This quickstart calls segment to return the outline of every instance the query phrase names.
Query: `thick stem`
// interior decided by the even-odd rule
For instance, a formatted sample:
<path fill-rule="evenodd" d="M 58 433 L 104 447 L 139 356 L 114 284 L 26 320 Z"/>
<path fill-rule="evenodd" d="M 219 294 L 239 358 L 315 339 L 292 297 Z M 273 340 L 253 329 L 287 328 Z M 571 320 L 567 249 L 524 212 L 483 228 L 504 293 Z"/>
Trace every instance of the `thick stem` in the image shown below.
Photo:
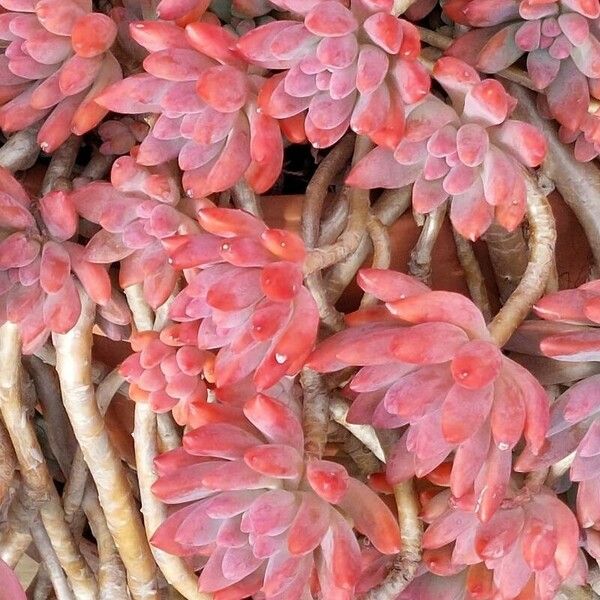
<path fill-rule="evenodd" d="M 351 433 L 351 434 L 362 442 L 364 446 L 370 450 L 376 458 L 385 463 L 385 454 L 382 446 L 375 429 L 369 425 L 363 425 L 351 424 L 347 422 L 347 415 L 349 410 L 349 406 L 347 402 L 341 398 L 334 396 L 329 403 L 329 412 L 332 419 Z"/>
<path fill-rule="evenodd" d="M 470 294 L 471 298 L 482 313 L 486 322 L 491 321 L 491 310 L 484 278 L 481 269 L 469 240 L 463 238 L 453 227 L 453 234 L 457 252 L 457 256 L 461 265 Z"/>
<path fill-rule="evenodd" d="M 31 527 L 31 534 L 36 547 L 45 567 L 45 570 L 52 584 L 57 600 L 76 600 L 70 588 L 60 563 L 49 538 L 47 532 L 39 518 L 35 518 Z"/>
<path fill-rule="evenodd" d="M 70 185 L 69 179 L 77 157 L 81 143 L 81 138 L 77 136 L 71 136 L 68 140 L 61 145 L 54 153 L 46 172 L 40 191 L 42 196 L 59 187 L 66 187 Z"/>
<path fill-rule="evenodd" d="M 543 294 L 549 277 L 552 271 L 556 238 L 556 231 L 554 219 L 548 202 L 544 195 L 540 193 L 536 183 L 528 173 L 526 178 L 527 190 L 527 216 L 530 228 L 530 250 L 529 261 L 522 279 L 517 288 L 490 324 L 489 329 L 491 336 L 499 346 L 503 346 L 526 317 L 534 304 Z"/>
<path fill-rule="evenodd" d="M 149 540 L 167 516 L 166 507 L 152 494 L 151 487 L 157 478 L 154 466 L 154 459 L 158 453 L 157 426 L 156 416 L 147 404 L 136 403 L 135 410 L 134 440 L 137 471 L 146 533 Z M 211 596 L 199 592 L 196 578 L 181 559 L 151 546 L 155 560 L 166 580 L 188 600 L 210 600 Z M 152 311 L 143 298 L 141 286 L 135 285 L 124 290 L 131 310 L 136 328 L 140 331 L 152 330 L 155 322 Z"/>
<path fill-rule="evenodd" d="M 333 305 L 328 298 L 323 278 L 320 272 L 315 272 L 305 277 L 305 282 L 306 286 L 311 293 L 316 303 L 321 321 L 328 328 L 333 332 L 337 332 L 344 328 L 344 320 L 343 316 Z"/>
<path fill-rule="evenodd" d="M 329 419 L 329 394 L 322 375 L 308 368 L 304 368 L 300 375 L 300 382 L 303 389 L 303 425 L 305 441 L 305 454 L 309 457 L 322 458 L 327 440 L 327 431 Z"/>
<path fill-rule="evenodd" d="M 8 322 L 0 327 L 0 411 L 12 441 L 19 464 L 23 484 L 30 490 L 35 502 L 39 503 L 42 519 L 61 564 L 78 599 L 97 598 L 97 588 L 92 574 L 80 553 L 66 522 L 61 503 L 51 478 L 33 427 L 21 402 L 20 393 L 20 345 L 18 329 L 15 324 Z"/>
<path fill-rule="evenodd" d="M 500 299 L 503 304 L 516 289 L 527 267 L 528 248 L 521 226 L 510 232 L 497 224 L 492 224 L 484 236 L 493 270 L 500 295 Z"/>
<path fill-rule="evenodd" d="M 17 459 L 7 430 L 2 421 L 0 419 L 0 505 L 6 497 L 11 487 L 17 464 Z"/>
<path fill-rule="evenodd" d="M 97 493 L 91 481 L 89 480 L 83 500 L 83 507 L 88 518 L 91 529 L 97 543 L 99 564 L 98 571 L 99 600 L 114 600 L 127 597 L 127 589 L 126 572 L 109 530 L 104 513 L 98 499 Z"/>
<path fill-rule="evenodd" d="M 331 268 L 326 278 L 326 288 L 329 301 L 335 303 L 340 297 L 366 259 L 372 247 L 369 237 L 364 237 L 355 253 L 346 260 L 337 264 Z M 372 208 L 373 215 L 381 221 L 383 225 L 389 227 L 407 210 L 411 202 L 411 187 L 384 191 L 380 197 L 374 204 Z"/>
<path fill-rule="evenodd" d="M 329 153 L 319 164 L 307 187 L 303 206 L 301 226 L 302 236 L 307 248 L 315 248 L 320 232 L 320 225 L 323 206 L 329 187 L 336 176 L 346 165 L 351 158 L 354 146 L 354 134 L 347 134 Z"/>
<path fill-rule="evenodd" d="M 344 188 L 341 192 L 349 194 L 349 212 L 346 227 L 336 242 L 324 247 L 313 249 L 305 260 L 304 269 L 305 276 L 333 265 L 345 259 L 356 251 L 364 236 L 369 213 L 370 198 L 369 191 L 356 188 Z M 356 164 L 370 149 L 372 145 L 369 139 L 359 135 L 355 141 L 352 165 Z"/>
<path fill-rule="evenodd" d="M 427 285 L 431 285 L 431 275 L 432 253 L 444 220 L 448 203 L 444 203 L 427 215 L 418 240 L 411 254 L 408 265 L 409 273 Z"/>
<path fill-rule="evenodd" d="M 160 453 L 176 449 L 181 446 L 181 435 L 179 429 L 170 413 L 156 414 L 157 420 L 158 435 L 160 444 Z"/>
<path fill-rule="evenodd" d="M 345 194 L 338 194 L 332 203 L 328 211 L 324 214 L 320 224 L 320 233 L 316 245 L 318 247 L 329 245 L 335 241 L 343 231 L 348 217 L 348 200 Z"/>
<path fill-rule="evenodd" d="M 38 500 L 25 485 L 21 483 L 17 496 L 13 499 L 8 510 L 6 522 L 0 535 L 0 558 L 10 567 L 14 569 L 17 564 L 32 542 L 30 531 L 31 524 L 38 513 L 39 505 Z"/>
<path fill-rule="evenodd" d="M 420 509 L 412 479 L 393 487 L 397 507 L 402 543 L 402 548 L 400 552 L 395 558 L 393 563 L 383 582 L 368 592 L 361 600 L 395 600 L 398 596 L 414 578 L 421 558 L 422 525 L 418 515 Z"/>
<path fill-rule="evenodd" d="M 236 207 L 244 210 L 262 219 L 262 210 L 255 193 L 244 179 L 242 179 L 231 188 L 233 202 Z"/>
<path fill-rule="evenodd" d="M 96 403 L 91 370 L 92 329 L 94 320 L 94 303 L 80 290 L 81 314 L 76 324 L 67 334 L 53 334 L 53 341 L 56 349 L 57 371 L 59 375 L 64 403 L 76 436 L 91 474 L 97 486 L 100 502 L 104 510 L 109 528 L 127 571 L 130 591 L 135 600 L 158 599 L 155 567 L 138 511 L 119 457 L 110 440 L 104 421 Z"/>
<path fill-rule="evenodd" d="M 37 136 L 40 126 L 36 125 L 32 127 L 12 135 L 0 149 L 0 166 L 5 168 L 12 172 L 28 169 L 34 165 L 38 157 L 40 150 L 37 140 Z"/>
<path fill-rule="evenodd" d="M 94 181 L 103 179 L 109 172 L 115 159 L 115 155 L 105 155 L 96 150 L 95 150 L 91 158 L 83 170 L 78 179 L 81 183 Z"/>
<path fill-rule="evenodd" d="M 367 230 L 373 249 L 372 268 L 381 269 L 388 269 L 391 262 L 391 248 L 389 235 L 387 229 L 376 216 L 371 215 L 367 225 Z M 361 299 L 360 308 L 364 308 L 378 303 L 378 299 L 371 294 L 365 293 Z"/>
<path fill-rule="evenodd" d="M 559 140 L 553 123 L 541 117 L 537 109 L 535 99 L 531 93 L 517 85 L 507 84 L 507 90 L 519 101 L 514 116 L 534 125 L 543 132 L 548 145 L 548 152 L 541 171 L 553 182 L 565 202 L 573 212 L 582 226 L 593 254 L 596 266 L 600 266 L 600 170 L 595 161 L 584 163 L 576 161 L 573 155 L 572 148 Z"/>

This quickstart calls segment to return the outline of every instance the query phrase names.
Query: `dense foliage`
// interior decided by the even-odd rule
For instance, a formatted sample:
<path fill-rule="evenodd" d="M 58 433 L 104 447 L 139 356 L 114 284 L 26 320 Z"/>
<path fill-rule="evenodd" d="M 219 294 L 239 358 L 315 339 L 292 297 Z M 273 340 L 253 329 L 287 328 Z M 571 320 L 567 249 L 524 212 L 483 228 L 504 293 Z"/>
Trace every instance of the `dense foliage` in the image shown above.
<path fill-rule="evenodd" d="M 443 3 L 376 0 L 171 0 L 0 0 L 0 129 L 7 137 L 0 154 L 0 499 L 4 526 L 0 531 L 0 576 L 12 600 L 19 594 L 12 571 L 33 538 L 44 564 L 34 588 L 51 583 L 58 599 L 159 599 L 157 571 L 188 600 L 431 600 L 548 600 L 577 586 L 588 591 L 600 552 L 600 282 L 592 276 L 577 289 L 557 290 L 554 220 L 544 192 L 545 165 L 561 153 L 570 191 L 593 176 L 576 162 L 592 162 L 600 151 L 597 103 L 600 95 L 600 5 L 598 0 L 451 0 Z M 301 224 L 286 228 L 263 217 L 259 195 L 286 188 L 289 160 L 296 149 L 310 160 Z M 134 442 L 138 489 L 133 488 L 102 416 L 124 380 L 135 406 Z M 513 272 L 511 245 L 519 236 L 530 258 L 493 318 L 472 244 L 486 240 L 492 262 Z M 431 253 L 447 209 L 471 295 L 431 288 Z M 406 275 L 390 267 L 389 226 L 410 205 L 423 229 Z M 129 344 L 131 354 L 110 374 L 91 361 L 92 333 Z M 343 315 L 336 303 L 355 275 L 364 299 Z M 99 547 L 83 560 L 82 518 L 88 520 Z M 30 418 L 38 401 L 48 440 L 39 445 Z M 21 355 L 38 391 L 32 402 L 22 384 Z M 40 192 L 28 177 L 39 165 L 47 166 Z M 42 381 L 36 355 L 57 366 Z M 596 220 L 583 220 L 593 246 Z M 518 84 L 538 93 L 536 107 Z M 62 500 L 52 479 L 65 483 Z M 372 269 L 363 266 L 372 247 Z"/>

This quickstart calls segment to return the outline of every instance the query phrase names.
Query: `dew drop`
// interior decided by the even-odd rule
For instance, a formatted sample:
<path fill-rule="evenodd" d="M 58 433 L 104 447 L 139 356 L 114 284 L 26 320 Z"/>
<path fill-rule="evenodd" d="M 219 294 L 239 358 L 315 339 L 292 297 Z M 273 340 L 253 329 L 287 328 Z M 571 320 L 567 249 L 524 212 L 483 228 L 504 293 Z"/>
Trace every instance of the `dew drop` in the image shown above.
<path fill-rule="evenodd" d="M 168 264 L 173 264 L 173 260 L 170 256 L 167 260 Z"/>
<path fill-rule="evenodd" d="M 41 142 L 40 144 L 40 148 L 44 151 L 46 152 L 47 151 L 49 147 L 49 143 L 47 142 Z"/>
<path fill-rule="evenodd" d="M 400 301 L 401 300 L 406 298 L 406 295 L 405 294 L 401 294 L 399 297 Z"/>
<path fill-rule="evenodd" d="M 497 446 L 500 451 L 504 451 L 508 450 L 509 446 L 509 444 L 505 442 L 501 442 L 497 444 Z"/>
<path fill-rule="evenodd" d="M 286 243 L 285 241 L 281 241 L 280 244 L 281 247 L 284 248 L 286 247 Z"/>
<path fill-rule="evenodd" d="M 464 371 L 459 374 L 459 379 L 465 380 L 464 379 L 468 376 L 468 372 L 466 371 Z"/>
<path fill-rule="evenodd" d="M 230 248 L 230 244 L 226 243 L 223 243 L 221 247 L 221 250 L 224 251 L 228 251 Z"/>
<path fill-rule="evenodd" d="M 282 354 L 276 353 L 275 356 L 275 361 L 279 364 L 283 364 L 286 362 L 287 358 L 287 356 Z"/>

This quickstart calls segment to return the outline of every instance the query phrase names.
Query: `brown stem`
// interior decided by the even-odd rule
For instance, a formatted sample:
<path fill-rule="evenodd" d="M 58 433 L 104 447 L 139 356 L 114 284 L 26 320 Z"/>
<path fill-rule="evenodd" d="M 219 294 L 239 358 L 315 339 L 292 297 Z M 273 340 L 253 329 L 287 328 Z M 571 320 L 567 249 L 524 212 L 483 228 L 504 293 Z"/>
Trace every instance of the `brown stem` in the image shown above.
<path fill-rule="evenodd" d="M 52 584 L 57 600 L 76 600 L 70 588 L 66 577 L 50 540 L 47 532 L 40 519 L 35 517 L 31 526 L 31 533 L 34 543 L 43 562 L 47 574 Z"/>
<path fill-rule="evenodd" d="M 302 236 L 307 248 L 314 248 L 317 244 L 320 231 L 321 214 L 328 189 L 337 174 L 346 166 L 352 155 L 356 137 L 352 134 L 347 134 L 329 153 L 319 164 L 307 187 L 303 207 L 301 225 Z"/>
<path fill-rule="evenodd" d="M 322 276 L 320 272 L 315 272 L 305 277 L 305 282 L 306 286 L 311 293 L 316 303 L 321 321 L 328 328 L 333 332 L 337 332 L 344 328 L 344 320 L 343 316 L 333 305 L 329 300 L 327 296 L 327 291 Z"/>
<path fill-rule="evenodd" d="M 322 375 L 308 368 L 304 368 L 300 375 L 300 383 L 303 389 L 303 425 L 305 441 L 305 454 L 310 457 L 322 458 L 327 440 L 327 431 L 329 419 L 329 394 Z"/>
<path fill-rule="evenodd" d="M 492 267 L 502 303 L 506 301 L 515 290 L 522 278 L 527 266 L 528 248 L 521 226 L 510 232 L 497 224 L 492 224 L 483 237 L 486 243 Z"/>
<path fill-rule="evenodd" d="M 92 573 L 80 554 L 73 537 L 66 523 L 61 503 L 51 478 L 32 425 L 21 402 L 20 393 L 20 343 L 18 329 L 15 324 L 8 322 L 0 327 L 0 411 L 13 444 L 20 468 L 23 484 L 30 489 L 36 501 L 39 505 L 43 522 L 62 566 L 78 599 L 96 598 L 97 589 Z"/>
<path fill-rule="evenodd" d="M 305 260 L 304 269 L 305 276 L 324 269 L 343 260 L 355 252 L 364 236 L 368 217 L 370 200 L 368 191 L 356 188 L 349 188 L 344 187 L 342 193 L 349 193 L 349 212 L 346 227 L 336 242 L 324 247 L 313 249 Z M 355 141 L 354 152 L 351 164 L 356 164 L 370 149 L 372 145 L 369 139 L 359 135 Z"/>
<path fill-rule="evenodd" d="M 516 85 L 508 84 L 507 88 L 510 94 L 517 98 L 519 104 L 514 114 L 515 118 L 519 118 L 535 126 L 543 132 L 548 145 L 548 152 L 541 170 L 554 184 L 566 203 L 574 213 L 583 228 L 594 257 L 596 265 L 600 266 L 600 170 L 594 161 L 584 163 L 575 161 L 571 147 L 559 141 L 554 123 L 541 118 L 537 109 L 535 100 L 531 93 Z"/>
<path fill-rule="evenodd" d="M 469 291 L 472 300 L 482 313 L 486 322 L 491 321 L 491 310 L 484 278 L 481 269 L 469 240 L 465 239 L 453 228 L 453 234 L 457 252 L 457 256 L 462 267 Z"/>
<path fill-rule="evenodd" d="M 137 471 L 146 534 L 149 539 L 166 518 L 166 507 L 151 493 L 151 487 L 156 479 L 154 460 L 158 453 L 157 424 L 156 416 L 148 405 L 136 402 L 135 409 L 134 440 Z M 210 600 L 211 596 L 199 592 L 196 578 L 180 558 L 166 553 L 154 547 L 150 547 L 154 557 L 166 580 L 188 600 Z M 144 300 L 141 285 L 136 285 L 124 289 L 131 310 L 136 328 L 141 331 L 154 329 L 155 320 L 152 311 Z"/>
<path fill-rule="evenodd" d="M 420 509 L 412 479 L 393 487 L 397 507 L 402 543 L 402 548 L 400 552 L 395 558 L 391 568 L 383 582 L 371 590 L 364 596 L 363 600 L 394 600 L 407 586 L 414 579 L 421 557 L 422 525 L 419 516 Z"/>
<path fill-rule="evenodd" d="M 77 136 L 71 136 L 68 140 L 63 143 L 53 154 L 42 183 L 40 191 L 40 195 L 44 195 L 53 190 L 59 188 L 66 188 L 70 186 L 69 179 L 74 166 L 81 143 L 81 138 Z"/>
<path fill-rule="evenodd" d="M 31 541 L 30 527 L 39 510 L 39 500 L 22 482 L 16 496 L 12 501 L 8 510 L 6 522 L 0 535 L 0 558 L 10 567 L 14 569 L 17 564 L 30 545 Z"/>
<path fill-rule="evenodd" d="M 35 126 L 19 132 L 11 136 L 0 149 L 0 165 L 12 172 L 28 169 L 34 165 L 40 153 L 40 149 L 37 140 L 37 135 L 41 125 L 35 125 Z"/>
<path fill-rule="evenodd" d="M 427 215 L 418 240 L 411 254 L 408 266 L 409 273 L 427 285 L 431 285 L 431 273 L 432 253 L 444 220 L 448 204 L 444 203 Z"/>
<path fill-rule="evenodd" d="M 53 334 L 53 341 L 56 349 L 57 371 L 59 375 L 64 403 L 76 436 L 91 474 L 97 486 L 99 498 L 105 512 L 108 525 L 127 571 L 130 591 L 135 600 L 158 599 L 155 568 L 138 511 L 118 455 L 110 440 L 105 424 L 96 402 L 91 373 L 92 328 L 94 323 L 95 307 L 86 294 L 80 291 L 81 313 L 76 325 L 66 334 Z"/>
<path fill-rule="evenodd" d="M 94 150 L 91 158 L 78 178 L 81 183 L 104 179 L 104 178 L 110 171 L 112 164 L 115 159 L 115 155 L 105 155 L 96 150 Z"/>
<path fill-rule="evenodd" d="M 388 269 L 391 262 L 391 250 L 389 234 L 386 228 L 377 217 L 371 215 L 367 224 L 367 231 L 373 247 L 373 251 L 372 268 L 381 269 Z M 374 296 L 365 292 L 361 300 L 360 308 L 364 308 L 376 304 L 379 300 Z"/>
<path fill-rule="evenodd" d="M 348 216 L 348 200 L 345 194 L 338 194 L 332 203 L 329 210 L 324 215 L 320 224 L 320 234 L 317 241 L 316 246 L 319 247 L 331 244 L 340 236 L 344 229 Z"/>
<path fill-rule="evenodd" d="M 176 449 L 181 446 L 181 434 L 171 414 L 168 413 L 156 414 L 160 451 L 161 453 Z"/>
<path fill-rule="evenodd" d="M 99 563 L 98 572 L 99 600 L 115 600 L 121 598 L 127 598 L 127 589 L 126 572 L 107 525 L 106 518 L 98 499 L 96 490 L 92 482 L 88 481 L 83 500 L 83 506 L 89 521 L 90 527 L 97 543 Z"/>
<path fill-rule="evenodd" d="M 13 480 L 17 463 L 17 459 L 7 430 L 2 421 L 0 419 L 0 506 L 10 490 Z"/>
<path fill-rule="evenodd" d="M 530 230 L 530 250 L 529 261 L 522 279 L 515 291 L 507 301 L 489 325 L 489 330 L 492 337 L 499 346 L 503 346 L 526 317 L 534 304 L 543 294 L 552 269 L 556 238 L 556 227 L 550 206 L 544 195 L 540 193 L 537 184 L 527 172 L 526 176 L 527 194 L 527 214 Z"/>
<path fill-rule="evenodd" d="M 233 203 L 236 207 L 244 210 L 262 219 L 262 211 L 256 195 L 247 182 L 243 178 L 237 183 L 235 184 L 231 190 Z"/>
<path fill-rule="evenodd" d="M 355 253 L 344 261 L 337 264 L 331 268 L 326 277 L 326 288 L 329 301 L 335 303 L 340 297 L 366 259 L 372 247 L 369 237 L 364 237 Z M 411 188 L 408 187 L 396 190 L 385 190 L 372 207 L 372 214 L 381 221 L 384 226 L 390 226 L 407 210 L 411 202 Z"/>

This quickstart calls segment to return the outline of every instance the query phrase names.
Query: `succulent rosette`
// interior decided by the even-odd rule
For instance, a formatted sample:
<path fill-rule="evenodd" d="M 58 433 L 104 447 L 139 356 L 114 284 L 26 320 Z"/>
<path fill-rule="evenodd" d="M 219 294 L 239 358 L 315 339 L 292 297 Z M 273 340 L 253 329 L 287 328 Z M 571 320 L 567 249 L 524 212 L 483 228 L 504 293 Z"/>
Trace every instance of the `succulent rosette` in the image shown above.
<path fill-rule="evenodd" d="M 136 159 L 141 165 L 154 166 L 176 159 L 183 172 L 183 185 L 188 195 L 203 197 L 211 193 L 226 190 L 243 178 L 259 193 L 269 189 L 280 174 L 283 158 L 283 144 L 279 125 L 276 120 L 259 111 L 257 105 L 257 96 L 265 78 L 248 70 L 248 65 L 235 50 L 236 34 L 207 18 L 204 22 L 193 22 L 184 29 L 173 23 L 164 21 L 144 21 L 131 24 L 131 36 L 150 53 L 143 63 L 144 73 L 131 76 L 108 89 L 99 100 L 102 105 L 114 111 L 131 114 L 155 113 L 159 116 L 139 148 Z"/>
<path fill-rule="evenodd" d="M 456 230 L 468 239 L 475 240 L 483 234 L 494 220 L 508 230 L 513 230 L 523 219 L 526 203 L 526 182 L 522 168 L 539 166 L 545 156 L 546 144 L 543 134 L 530 124 L 508 118 L 517 103 L 495 79 L 481 80 L 474 68 L 459 60 L 447 56 L 436 62 L 432 75 L 447 92 L 452 103 L 448 106 L 432 94 L 408 108 L 403 139 L 393 150 L 381 146 L 374 149 L 354 167 L 347 180 L 347 184 L 363 188 L 398 188 L 414 183 L 412 195 L 413 207 L 418 213 L 429 213 L 450 198 L 450 218 Z"/>
<path fill-rule="evenodd" d="M 129 394 L 134 401 L 148 403 L 154 412 L 161 413 L 171 411 L 177 423 L 183 426 L 197 427 L 201 423 L 203 406 L 207 399 L 207 384 L 211 383 L 214 364 L 214 355 L 207 351 L 201 350 L 196 347 L 198 323 L 169 325 L 160 332 L 152 331 L 137 332 L 131 335 L 130 342 L 133 352 L 120 366 L 120 372 L 130 384 Z"/>
<path fill-rule="evenodd" d="M 196 568 L 201 567 L 199 590 L 214 593 L 216 598 L 239 600 L 255 594 L 268 600 L 300 600 L 316 593 L 323 598 L 352 598 L 361 572 L 361 552 L 354 529 L 367 537 L 379 552 L 392 555 L 400 550 L 400 536 L 396 519 L 387 506 L 368 486 L 349 476 L 344 466 L 330 461 L 303 458 L 303 433 L 300 418 L 301 407 L 287 397 L 277 399 L 260 394 L 249 399 L 242 407 L 217 404 L 205 404 L 205 424 L 185 434 L 182 448 L 160 456 L 156 461 L 159 478 L 152 488 L 156 496 L 169 505 L 185 504 L 173 512 L 153 536 L 152 544 L 167 552 L 186 557 Z"/>
<path fill-rule="evenodd" d="M 215 363 L 215 378 L 219 388 L 238 388 L 250 378 L 258 391 L 267 390 L 287 376 L 296 376 L 315 344 L 319 320 L 318 310 L 312 296 L 303 285 L 302 266 L 306 251 L 302 239 L 292 232 L 269 228 L 258 218 L 239 210 L 220 208 L 206 208 L 198 211 L 198 219 L 205 233 L 185 235 L 163 240 L 174 268 L 192 270 L 188 276 L 188 284 L 175 299 L 170 310 L 171 318 L 180 323 L 202 319 L 198 332 L 198 347 L 204 349 L 219 349 Z"/>
<path fill-rule="evenodd" d="M 24 353 L 29 354 L 40 348 L 51 333 L 66 333 L 75 325 L 80 315 L 81 303 L 77 287 L 79 283 L 88 295 L 99 306 L 99 314 L 116 325 L 126 325 L 129 321 L 129 313 L 112 293 L 111 284 L 106 268 L 87 260 L 83 246 L 71 240 L 77 232 L 79 217 L 74 204 L 67 193 L 60 191 L 51 192 L 39 199 L 32 199 L 6 169 L 0 169 L 0 310 L 0 324 L 9 321 L 19 324 Z"/>
<path fill-rule="evenodd" d="M 525 54 L 528 74 L 539 89 L 544 90 L 551 113 L 561 124 L 572 130 L 577 129 L 585 118 L 591 96 L 598 99 L 600 70 L 600 4 L 597 0 L 583 1 L 577 0 L 564 2 L 556 0 L 538 2 L 527 0 L 495 3 L 484 0 L 452 0 L 444 5 L 444 10 L 455 20 L 475 28 L 455 41 L 448 52 L 452 55 L 467 60 L 483 72 L 496 73 L 514 63 Z"/>
<path fill-rule="evenodd" d="M 113 119 L 105 121 L 98 127 L 98 134 L 102 141 L 99 151 L 105 155 L 115 155 L 119 156 L 127 154 L 138 144 L 144 139 L 147 134 L 149 129 L 148 125 L 141 121 L 128 117 L 124 117 L 120 119 Z"/>
<path fill-rule="evenodd" d="M 6 133 L 18 131 L 44 120 L 37 139 L 42 149 L 51 153 L 72 134 L 81 135 L 97 125 L 108 111 L 94 101 L 105 88 L 122 78 L 121 66 L 110 51 L 117 34 L 117 27 L 111 18 L 103 14 L 92 12 L 92 0 L 1 0 L 0 5 L 8 11 L 0 15 L 0 38 L 8 44 L 0 58 L 0 127 Z"/>
<path fill-rule="evenodd" d="M 150 168 L 139 166 L 131 156 L 124 156 L 116 160 L 111 172 L 111 182 L 92 182 L 77 189 L 69 195 L 80 214 L 88 221 L 99 224 L 102 228 L 89 239 L 86 249 L 86 259 L 92 263 L 107 264 L 120 262 L 119 281 L 122 288 L 141 283 L 145 299 L 154 309 L 164 303 L 174 289 L 180 274 L 169 262 L 161 240 L 172 236 L 180 230 L 196 229 L 195 221 L 186 212 L 193 214 L 192 207 L 186 207 L 186 201 L 181 199 L 177 179 L 166 166 Z"/>
<path fill-rule="evenodd" d="M 367 268 L 359 272 L 358 283 L 362 289 L 385 302 L 378 310 L 350 315 L 348 329 L 325 340 L 309 358 L 308 365 L 321 372 L 333 372 L 349 366 L 361 367 L 350 382 L 348 394 L 353 400 L 347 418 L 350 423 L 372 425 L 377 428 L 401 430 L 401 435 L 388 456 L 387 477 L 391 483 L 399 483 L 415 475 L 420 478 L 434 470 L 454 452 L 450 480 L 452 493 L 458 498 L 474 493 L 477 500 L 477 513 L 483 521 L 489 520 L 502 502 L 510 478 L 513 449 L 523 436 L 532 453 L 537 454 L 543 446 L 549 418 L 548 400 L 545 391 L 528 371 L 505 356 L 491 339 L 480 311 L 466 297 L 452 292 L 434 291 L 407 275 Z"/>
<path fill-rule="evenodd" d="M 259 26 L 242 36 L 238 43 L 241 52 L 251 63 L 282 72 L 269 79 L 261 91 L 259 105 L 264 112 L 278 119 L 292 117 L 307 111 L 304 120 L 306 135 L 315 148 L 332 146 L 350 128 L 357 133 L 369 136 L 376 143 L 392 149 L 401 141 L 404 130 L 405 106 L 423 98 L 429 92 L 430 80 L 427 70 L 419 63 L 420 39 L 416 26 L 392 15 L 393 1 L 373 2 L 366 0 L 353 0 L 349 7 L 335 0 L 326 0 L 321 2 L 277 2 L 281 7 L 303 16 L 303 21 L 279 20 Z"/>
<path fill-rule="evenodd" d="M 541 600 L 552 600 L 563 583 L 575 586 L 585 584 L 587 564 L 579 548 L 579 533 L 577 521 L 571 511 L 549 489 L 543 488 L 536 492 L 512 493 L 492 518 L 486 524 L 479 521 L 473 510 L 473 503 L 458 505 L 452 503 L 449 490 L 442 492 L 427 502 L 423 510 L 423 518 L 429 525 L 423 537 L 424 561 L 431 574 L 417 578 L 399 598 L 430 597 L 428 591 L 439 590 L 439 598 L 499 598 L 506 600 L 517 598 L 535 598 Z"/>

